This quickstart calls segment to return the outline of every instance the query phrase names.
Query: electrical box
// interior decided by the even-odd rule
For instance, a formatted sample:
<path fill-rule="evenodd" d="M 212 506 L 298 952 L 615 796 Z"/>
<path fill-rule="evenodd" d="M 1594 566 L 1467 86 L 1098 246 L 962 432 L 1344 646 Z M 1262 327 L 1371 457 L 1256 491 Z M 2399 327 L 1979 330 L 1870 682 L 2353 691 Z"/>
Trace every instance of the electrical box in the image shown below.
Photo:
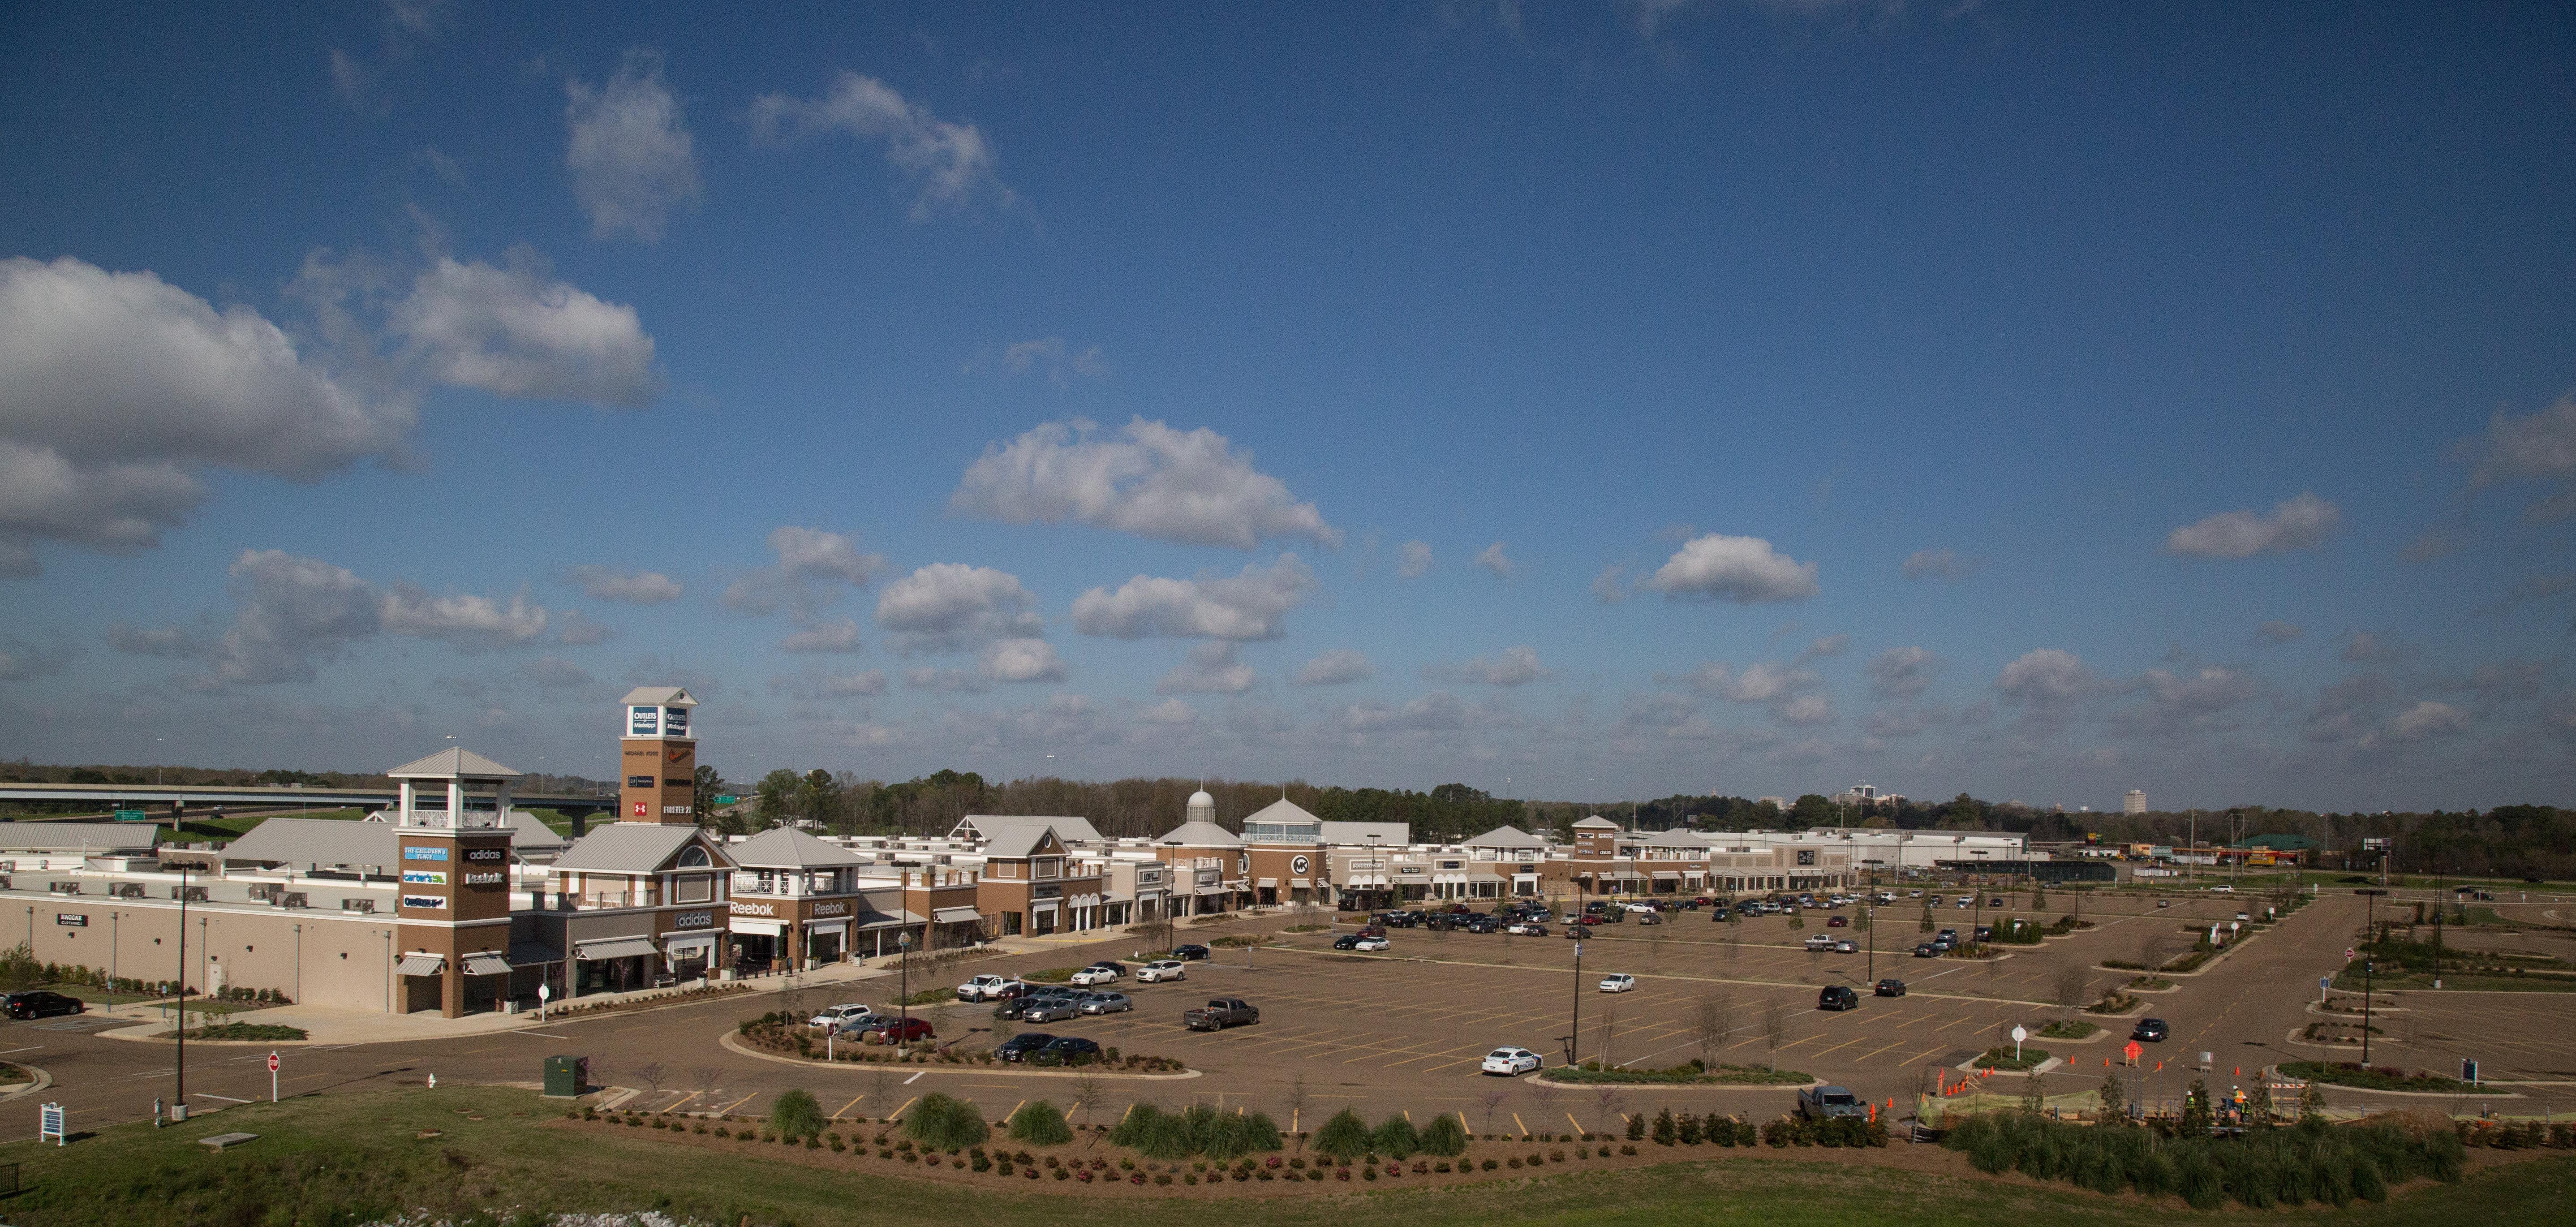
<path fill-rule="evenodd" d="M 550 1097 L 576 1097 L 582 1093 L 588 1082 L 587 1057 L 549 1056 L 544 1060 L 543 1095 Z"/>

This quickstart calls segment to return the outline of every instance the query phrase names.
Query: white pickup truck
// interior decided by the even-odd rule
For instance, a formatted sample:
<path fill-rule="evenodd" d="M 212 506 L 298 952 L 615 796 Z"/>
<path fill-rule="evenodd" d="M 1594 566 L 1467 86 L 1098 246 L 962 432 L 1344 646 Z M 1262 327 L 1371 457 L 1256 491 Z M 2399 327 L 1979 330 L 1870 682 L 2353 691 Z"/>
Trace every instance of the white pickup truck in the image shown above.
<path fill-rule="evenodd" d="M 998 1000 L 1017 995 L 1026 988 L 1019 981 L 998 975 L 985 974 L 973 977 L 956 988 L 956 994 L 959 1000 L 973 1002 Z"/>

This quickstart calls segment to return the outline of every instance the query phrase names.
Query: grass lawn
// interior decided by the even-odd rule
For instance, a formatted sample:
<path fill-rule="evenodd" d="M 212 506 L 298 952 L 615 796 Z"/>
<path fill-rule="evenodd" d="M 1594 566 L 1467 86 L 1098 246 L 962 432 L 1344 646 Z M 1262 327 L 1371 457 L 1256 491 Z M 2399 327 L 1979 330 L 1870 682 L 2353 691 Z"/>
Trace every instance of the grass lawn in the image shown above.
<path fill-rule="evenodd" d="M 1648 1227 L 1757 1221 L 1767 1227 L 1892 1223 L 1938 1227 L 2023 1227 L 2034 1221 L 2074 1227 L 2165 1227 L 2177 1221 L 2247 1222 L 2246 1212 L 2195 1214 L 2171 1199 L 2153 1202 L 1970 1174 L 1935 1156 L 1880 1153 L 1895 1167 L 1795 1152 L 1506 1181 L 1441 1190 L 1340 1193 L 1211 1205 L 1206 1198 L 1013 1192 L 864 1175 L 747 1153 L 717 1161 L 651 1131 L 574 1130 L 549 1124 L 562 1109 L 527 1092 L 500 1088 L 405 1089 L 237 1106 L 166 1130 L 123 1125 L 59 1149 L 24 1141 L 1 1148 L 0 1161 L 21 1162 L 25 1192 L 0 1204 L 10 1223 L 41 1227 L 133 1224 L 361 1223 L 416 1209 L 467 1221 L 511 1224 L 522 1211 L 631 1211 L 659 1207 L 694 1223 L 953 1227 L 959 1221 L 1010 1227 L 1194 1227 L 1214 1217 L 1294 1227 L 1485 1227 L 1498 1217 L 1553 1227 Z M 2458 1185 L 2420 1188 L 2379 1205 L 2355 1205 L 2332 1216 L 2339 1227 L 2452 1227 L 2460 1221 L 2559 1222 L 2576 1190 L 2576 1157 L 2550 1156 L 2475 1173 Z M 256 1142 L 209 1154 L 194 1140 L 229 1130 L 260 1134 Z"/>

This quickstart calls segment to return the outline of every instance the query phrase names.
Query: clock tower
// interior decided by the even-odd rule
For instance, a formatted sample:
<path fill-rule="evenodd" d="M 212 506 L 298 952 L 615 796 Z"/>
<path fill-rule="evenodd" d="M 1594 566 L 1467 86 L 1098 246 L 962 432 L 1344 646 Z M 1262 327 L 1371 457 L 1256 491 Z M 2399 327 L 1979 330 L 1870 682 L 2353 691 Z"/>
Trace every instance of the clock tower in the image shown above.
<path fill-rule="evenodd" d="M 622 707 L 621 774 L 619 817 L 624 822 L 670 825 L 695 825 L 695 738 L 691 712 L 698 702 L 683 688 L 643 686 L 626 695 Z"/>

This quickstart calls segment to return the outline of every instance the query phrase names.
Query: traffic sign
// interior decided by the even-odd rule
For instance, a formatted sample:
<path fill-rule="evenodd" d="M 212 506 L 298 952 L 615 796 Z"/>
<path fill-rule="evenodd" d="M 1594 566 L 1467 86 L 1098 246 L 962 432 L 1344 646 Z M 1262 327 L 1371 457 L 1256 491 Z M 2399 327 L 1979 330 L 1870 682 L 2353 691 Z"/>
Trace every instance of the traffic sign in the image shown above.
<path fill-rule="evenodd" d="M 2344 952 L 2344 956 L 2348 962 L 2354 960 L 2357 956 L 2357 950 L 2351 947 L 2347 947 Z"/>
<path fill-rule="evenodd" d="M 267 1067 L 270 1072 L 275 1073 L 279 1071 L 281 1063 L 279 1055 L 273 1051 L 267 1058 Z"/>
<path fill-rule="evenodd" d="M 2134 1064 L 2141 1057 L 2143 1050 L 2138 1041 L 2132 1040 L 2126 1044 L 2122 1051 L 2127 1060 Z"/>
<path fill-rule="evenodd" d="M 2025 1027 L 2016 1024 L 2011 1031 L 2011 1038 L 2018 1044 L 2028 1039 L 2028 1033 Z"/>

